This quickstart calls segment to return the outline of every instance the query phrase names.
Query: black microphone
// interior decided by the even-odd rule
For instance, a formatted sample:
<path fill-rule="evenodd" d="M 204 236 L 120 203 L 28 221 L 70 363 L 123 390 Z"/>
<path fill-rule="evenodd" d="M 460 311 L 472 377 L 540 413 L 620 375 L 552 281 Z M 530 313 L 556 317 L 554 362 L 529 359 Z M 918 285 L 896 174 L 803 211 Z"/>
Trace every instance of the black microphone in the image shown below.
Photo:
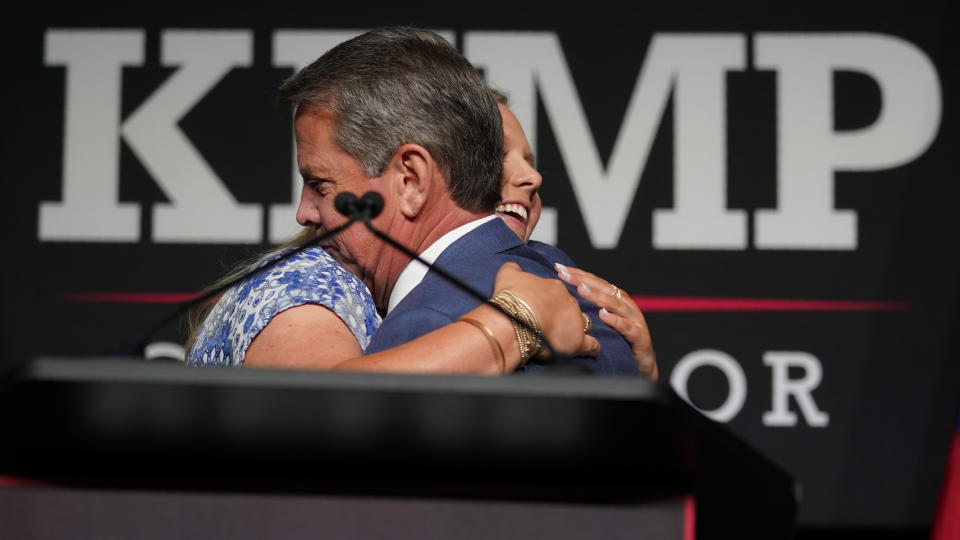
<path fill-rule="evenodd" d="M 382 195 L 377 192 L 369 191 L 361 197 L 360 201 L 369 213 L 369 218 L 375 218 L 382 212 L 385 203 Z"/>
<path fill-rule="evenodd" d="M 352 217 L 360 211 L 359 205 L 360 201 L 358 197 L 351 192 L 341 192 L 336 197 L 334 203 L 335 209 L 344 216 Z"/>
<path fill-rule="evenodd" d="M 354 194 L 350 192 L 342 192 L 336 196 L 334 203 L 335 209 L 344 216 L 360 221 L 365 221 L 378 216 L 383 209 L 384 205 L 384 198 L 378 193 L 373 191 L 369 191 L 359 198 Z"/>

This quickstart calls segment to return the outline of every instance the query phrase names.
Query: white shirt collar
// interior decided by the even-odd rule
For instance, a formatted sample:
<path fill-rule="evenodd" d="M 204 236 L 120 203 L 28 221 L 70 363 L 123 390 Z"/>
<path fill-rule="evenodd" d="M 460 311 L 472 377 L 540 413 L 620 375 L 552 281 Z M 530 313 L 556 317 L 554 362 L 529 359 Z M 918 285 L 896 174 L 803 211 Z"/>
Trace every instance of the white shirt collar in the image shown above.
<path fill-rule="evenodd" d="M 387 315 L 422 281 L 428 271 L 428 267 L 414 259 L 405 266 L 394 285 L 389 300 L 387 310 Z M 420 257 L 431 264 L 454 242 L 481 225 L 497 217 L 493 214 L 467 223 L 448 232 L 435 241 L 421 253 Z"/>

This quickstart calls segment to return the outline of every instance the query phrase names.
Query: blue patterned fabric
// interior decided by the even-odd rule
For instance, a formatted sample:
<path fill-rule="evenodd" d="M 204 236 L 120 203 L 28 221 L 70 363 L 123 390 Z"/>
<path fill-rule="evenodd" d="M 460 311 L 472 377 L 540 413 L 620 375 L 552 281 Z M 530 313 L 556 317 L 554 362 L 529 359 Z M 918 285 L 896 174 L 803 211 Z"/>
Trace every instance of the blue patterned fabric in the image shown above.
<path fill-rule="evenodd" d="M 362 348 L 366 348 L 380 323 L 371 294 L 361 280 L 346 270 L 321 248 L 315 247 L 306 250 L 234 286 L 223 294 L 204 322 L 186 359 L 189 365 L 241 366 L 246 352 L 252 340 L 278 313 L 292 307 L 307 304 L 319 304 L 331 309 L 347 324 Z"/>

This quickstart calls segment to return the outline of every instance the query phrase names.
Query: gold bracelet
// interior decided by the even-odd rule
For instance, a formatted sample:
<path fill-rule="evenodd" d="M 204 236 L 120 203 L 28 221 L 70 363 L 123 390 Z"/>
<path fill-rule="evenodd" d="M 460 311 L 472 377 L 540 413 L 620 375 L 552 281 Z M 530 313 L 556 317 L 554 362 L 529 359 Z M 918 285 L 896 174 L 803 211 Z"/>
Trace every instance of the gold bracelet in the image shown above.
<path fill-rule="evenodd" d="M 520 354 L 520 365 L 523 366 L 528 359 L 533 355 L 530 352 L 530 343 L 525 328 L 511 318 L 511 324 L 514 330 L 517 341 Z M 490 300 L 502 309 L 515 317 L 520 318 L 517 305 L 513 300 L 512 296 L 499 293 Z"/>
<path fill-rule="evenodd" d="M 472 324 L 483 331 L 491 342 L 495 345 L 501 359 L 501 366 L 502 364 L 501 374 L 506 374 L 506 363 L 504 351 L 496 336 L 490 328 L 482 322 L 471 318 L 463 317 L 458 320 Z"/>
<path fill-rule="evenodd" d="M 542 345 L 541 337 L 542 335 L 542 326 L 540 321 L 530 306 L 523 299 L 515 296 L 511 291 L 507 290 L 503 292 L 511 295 L 525 310 L 520 311 L 524 311 L 528 318 L 524 319 L 533 330 L 531 337 L 534 339 L 533 350 L 532 354 L 536 354 Z"/>
<path fill-rule="evenodd" d="M 515 320 L 511 319 L 519 346 L 522 366 L 539 351 L 542 345 L 542 331 L 539 319 L 527 303 L 508 290 L 504 290 L 497 293 L 490 301 L 525 324 L 521 324 Z"/>
<path fill-rule="evenodd" d="M 523 321 L 528 326 L 517 325 L 525 334 L 533 345 L 533 350 L 532 354 L 536 354 L 541 345 L 542 326 L 539 319 L 529 305 L 522 299 L 518 297 L 510 290 L 503 290 L 496 295 L 493 300 L 500 305 L 507 304 L 513 314 Z"/>
<path fill-rule="evenodd" d="M 539 320 L 529 305 L 509 290 L 504 290 L 497 294 L 494 301 L 507 309 L 525 325 L 512 320 L 522 353 L 522 365 L 538 352 L 541 346 L 540 333 L 541 326 Z"/>

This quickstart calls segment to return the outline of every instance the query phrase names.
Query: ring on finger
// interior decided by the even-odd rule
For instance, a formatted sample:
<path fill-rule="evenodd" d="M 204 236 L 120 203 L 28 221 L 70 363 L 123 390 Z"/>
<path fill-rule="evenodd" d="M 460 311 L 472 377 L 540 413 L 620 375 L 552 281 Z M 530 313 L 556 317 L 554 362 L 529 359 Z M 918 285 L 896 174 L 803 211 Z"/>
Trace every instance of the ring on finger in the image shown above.
<path fill-rule="evenodd" d="M 584 313 L 581 313 L 582 317 L 584 321 L 584 330 L 583 330 L 585 334 L 589 332 L 592 328 L 592 321 L 588 315 Z"/>
<path fill-rule="evenodd" d="M 613 291 L 612 295 L 616 297 L 618 300 L 622 300 L 622 293 L 621 289 L 614 285 L 610 285 L 613 287 Z"/>

